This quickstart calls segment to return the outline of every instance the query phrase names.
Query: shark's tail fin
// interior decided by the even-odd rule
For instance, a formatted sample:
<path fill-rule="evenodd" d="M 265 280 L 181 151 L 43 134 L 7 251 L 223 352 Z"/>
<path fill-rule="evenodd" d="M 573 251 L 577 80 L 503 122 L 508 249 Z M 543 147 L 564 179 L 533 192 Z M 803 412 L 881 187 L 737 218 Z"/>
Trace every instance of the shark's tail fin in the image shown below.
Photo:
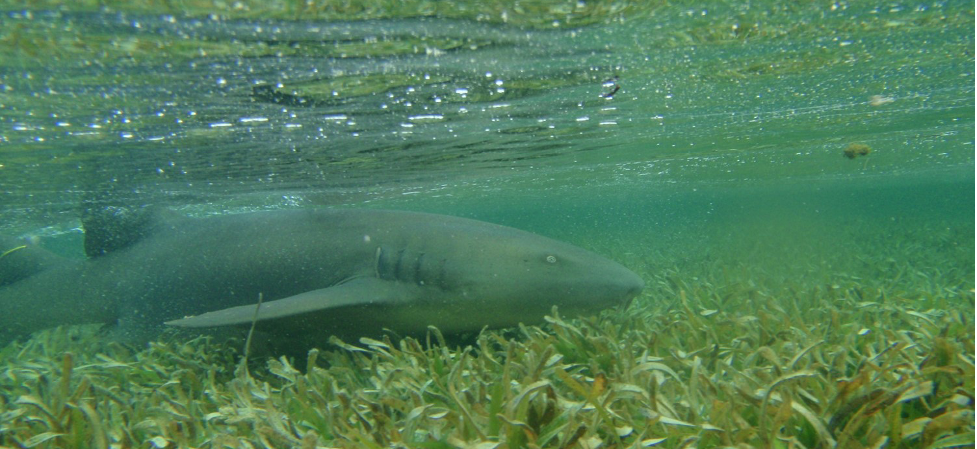
<path fill-rule="evenodd" d="M 8 285 L 32 276 L 53 266 L 60 265 L 65 259 L 25 240 L 0 236 L 0 286 Z"/>

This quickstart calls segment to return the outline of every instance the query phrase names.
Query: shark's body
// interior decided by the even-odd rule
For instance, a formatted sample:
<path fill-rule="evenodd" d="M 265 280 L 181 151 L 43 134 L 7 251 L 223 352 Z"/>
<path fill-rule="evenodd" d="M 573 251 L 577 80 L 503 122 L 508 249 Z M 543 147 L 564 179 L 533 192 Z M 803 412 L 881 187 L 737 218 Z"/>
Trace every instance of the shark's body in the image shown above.
<path fill-rule="evenodd" d="M 623 266 L 580 248 L 512 228 L 456 217 L 411 212 L 364 210 L 302 210 L 231 215 L 198 219 L 155 220 L 143 226 L 140 236 L 90 260 L 53 263 L 54 258 L 35 246 L 16 250 L 0 258 L 0 343 L 43 328 L 64 324 L 118 322 L 121 334 L 137 341 L 154 337 L 167 323 L 187 328 L 251 324 L 260 293 L 264 301 L 258 313 L 259 328 L 283 336 L 322 339 L 329 335 L 374 335 L 386 328 L 402 334 L 418 334 L 433 325 L 448 334 L 537 322 L 555 306 L 567 314 L 590 313 L 628 301 L 644 287 L 640 278 Z"/>

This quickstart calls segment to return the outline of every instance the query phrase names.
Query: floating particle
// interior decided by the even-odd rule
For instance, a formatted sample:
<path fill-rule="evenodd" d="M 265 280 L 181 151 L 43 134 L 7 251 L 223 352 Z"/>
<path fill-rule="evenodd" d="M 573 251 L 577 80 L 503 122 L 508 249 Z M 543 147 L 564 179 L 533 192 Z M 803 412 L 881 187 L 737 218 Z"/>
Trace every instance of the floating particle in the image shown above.
<path fill-rule="evenodd" d="M 874 95 L 869 98 L 869 104 L 872 106 L 881 106 L 895 101 L 895 98 L 886 96 L 878 95 Z"/>
<path fill-rule="evenodd" d="M 867 145 L 859 143 L 850 143 L 843 151 L 844 156 L 850 159 L 854 159 L 859 156 L 866 156 L 873 150 Z"/>

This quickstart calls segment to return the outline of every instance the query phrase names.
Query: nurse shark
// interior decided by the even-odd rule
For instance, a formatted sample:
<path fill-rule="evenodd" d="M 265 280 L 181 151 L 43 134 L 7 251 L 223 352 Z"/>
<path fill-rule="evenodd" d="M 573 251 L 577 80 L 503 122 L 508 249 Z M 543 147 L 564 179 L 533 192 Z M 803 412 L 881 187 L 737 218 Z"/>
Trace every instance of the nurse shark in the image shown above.
<path fill-rule="evenodd" d="M 86 224 L 86 260 L 63 259 L 38 247 L 0 239 L 0 344 L 41 329 L 67 324 L 117 323 L 116 332 L 124 340 L 144 342 L 156 337 L 166 325 L 195 328 L 250 325 L 256 318 L 258 329 L 277 337 L 322 343 L 328 336 L 355 337 L 381 334 L 385 330 L 404 335 L 418 335 L 433 325 L 447 335 L 540 322 L 556 306 L 563 315 L 589 314 L 625 303 L 640 293 L 644 285 L 642 278 L 616 262 L 574 246 L 517 229 L 459 217 L 414 212 L 382 210 L 309 210 L 244 213 L 192 219 L 151 212 L 115 228 L 109 219 Z"/>

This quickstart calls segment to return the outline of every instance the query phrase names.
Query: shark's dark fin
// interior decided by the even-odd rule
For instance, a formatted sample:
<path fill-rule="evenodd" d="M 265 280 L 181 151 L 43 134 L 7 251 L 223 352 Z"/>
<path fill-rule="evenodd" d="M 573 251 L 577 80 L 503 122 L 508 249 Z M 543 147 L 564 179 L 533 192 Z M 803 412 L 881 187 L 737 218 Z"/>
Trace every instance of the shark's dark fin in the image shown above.
<path fill-rule="evenodd" d="M 64 263 L 65 259 L 23 239 L 0 237 L 0 286 L 11 284 L 43 271 L 50 267 Z"/>
<path fill-rule="evenodd" d="M 86 256 L 94 258 L 127 247 L 151 234 L 158 225 L 164 212 L 159 208 L 146 206 L 140 207 L 110 206 L 100 205 L 83 208 L 81 220 L 85 234 L 84 245 Z"/>
<path fill-rule="evenodd" d="M 360 306 L 384 304 L 402 304 L 411 300 L 416 294 L 416 286 L 407 285 L 403 283 L 372 278 L 358 278 L 331 287 L 310 291 L 282 299 L 262 303 L 257 316 L 258 321 L 268 320 L 322 311 L 328 309 L 349 306 Z M 256 304 L 203 313 L 199 315 L 166 322 L 167 325 L 195 328 L 240 325 L 250 324 L 255 318 Z"/>

